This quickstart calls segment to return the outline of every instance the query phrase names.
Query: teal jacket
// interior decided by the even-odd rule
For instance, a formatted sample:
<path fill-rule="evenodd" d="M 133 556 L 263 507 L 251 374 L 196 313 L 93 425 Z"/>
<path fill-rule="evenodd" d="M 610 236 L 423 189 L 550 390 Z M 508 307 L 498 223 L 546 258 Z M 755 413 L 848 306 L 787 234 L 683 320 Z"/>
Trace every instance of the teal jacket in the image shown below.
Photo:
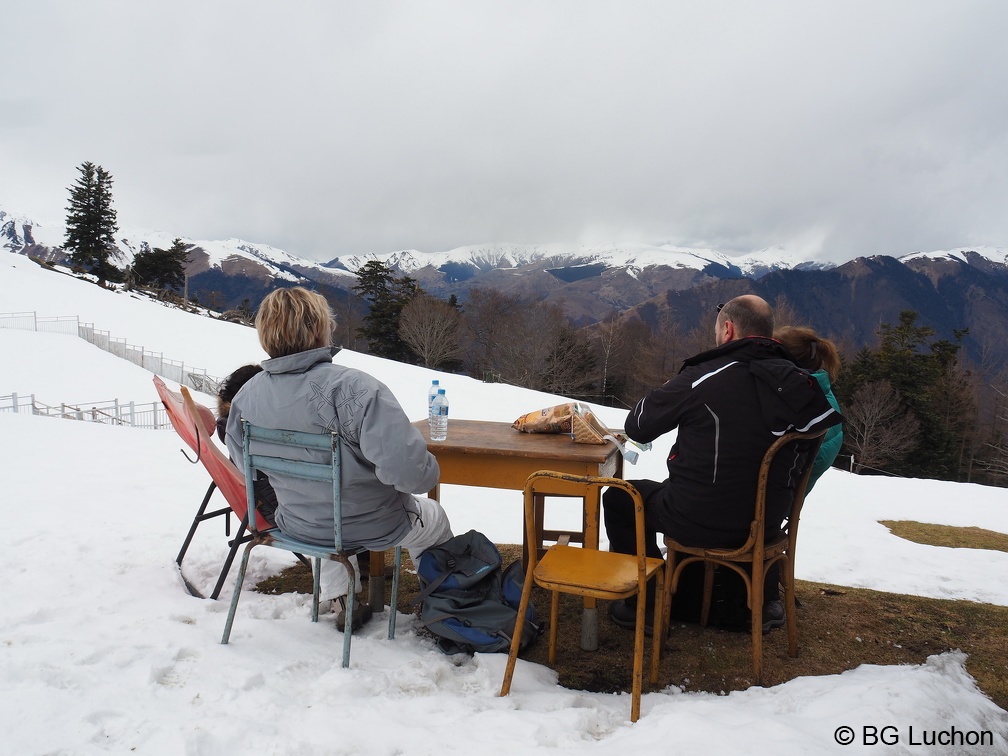
<path fill-rule="evenodd" d="M 806 491 L 811 491 L 818 478 L 830 467 L 840 451 L 843 440 L 842 423 L 830 427 L 826 434 L 815 461 Z M 824 369 L 812 373 L 818 382 L 832 407 L 839 413 L 840 407 L 833 393 L 828 375 Z"/>

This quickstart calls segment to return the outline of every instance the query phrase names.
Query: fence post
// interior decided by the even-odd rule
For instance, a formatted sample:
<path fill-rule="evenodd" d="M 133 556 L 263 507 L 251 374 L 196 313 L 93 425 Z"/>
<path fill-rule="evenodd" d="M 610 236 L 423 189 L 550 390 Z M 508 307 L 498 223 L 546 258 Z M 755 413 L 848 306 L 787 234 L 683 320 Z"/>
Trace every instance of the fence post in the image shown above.
<path fill-rule="evenodd" d="M 13 411 L 14 413 L 18 413 L 18 396 L 16 393 L 12 393 L 12 397 Z"/>

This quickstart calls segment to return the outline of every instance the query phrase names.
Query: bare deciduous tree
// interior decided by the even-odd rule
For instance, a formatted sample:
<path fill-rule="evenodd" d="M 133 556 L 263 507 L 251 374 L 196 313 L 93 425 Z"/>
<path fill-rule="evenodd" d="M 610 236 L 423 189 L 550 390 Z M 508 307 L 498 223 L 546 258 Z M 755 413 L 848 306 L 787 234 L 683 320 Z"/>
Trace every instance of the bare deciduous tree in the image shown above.
<path fill-rule="evenodd" d="M 466 306 L 464 319 L 468 338 L 471 345 L 469 352 L 472 374 L 476 376 L 500 376 L 501 354 L 515 336 L 522 304 L 520 297 L 489 289 L 472 289 Z"/>
<path fill-rule="evenodd" d="M 773 307 L 773 313 L 775 328 L 780 328 L 784 326 L 796 326 L 804 324 L 800 320 L 796 310 L 785 294 L 780 294 L 775 300 Z"/>
<path fill-rule="evenodd" d="M 627 319 L 613 311 L 609 316 L 598 324 L 593 336 L 599 358 L 600 380 L 598 389 L 600 394 L 607 394 L 610 382 L 610 367 L 624 360 L 624 351 L 627 344 L 625 336 L 627 329 Z"/>
<path fill-rule="evenodd" d="M 420 358 L 424 366 L 430 368 L 439 368 L 452 361 L 459 360 L 464 354 L 460 343 L 461 315 L 457 309 L 446 302 L 421 292 L 405 305 L 401 311 L 399 325 L 399 336 Z"/>
<path fill-rule="evenodd" d="M 527 302 L 516 296 L 490 290 L 473 289 L 466 307 L 465 319 L 471 347 L 469 351 L 473 374 L 486 376 L 519 386 L 562 394 L 578 396 L 591 391 L 595 381 L 594 356 L 586 336 L 576 331 L 565 316 L 562 303 Z"/>
<path fill-rule="evenodd" d="M 852 450 L 855 458 L 855 466 L 876 468 L 901 458 L 917 446 L 920 427 L 920 423 L 901 403 L 899 393 L 887 380 L 863 384 L 854 394 L 844 413 L 846 421 L 844 435 L 845 445 Z"/>

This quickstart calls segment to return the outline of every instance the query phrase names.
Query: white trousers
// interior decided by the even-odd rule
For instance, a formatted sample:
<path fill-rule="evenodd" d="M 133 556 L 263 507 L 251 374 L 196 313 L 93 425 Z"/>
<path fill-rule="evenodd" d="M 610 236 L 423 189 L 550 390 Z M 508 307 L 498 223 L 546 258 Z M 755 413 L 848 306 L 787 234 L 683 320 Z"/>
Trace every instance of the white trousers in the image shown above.
<path fill-rule="evenodd" d="M 441 544 L 453 537 L 447 515 L 438 501 L 422 496 L 413 496 L 419 508 L 419 517 L 413 514 L 409 515 L 414 521 L 410 531 L 398 545 L 408 550 L 411 559 L 415 565 L 424 551 L 433 546 Z M 349 579 L 346 569 L 341 563 L 333 560 L 323 560 L 321 564 L 320 587 L 320 600 L 330 600 L 347 595 Z M 369 558 L 369 552 L 365 551 L 357 555 L 359 566 L 360 560 Z M 358 578 L 356 588 L 360 590 L 361 584 Z"/>

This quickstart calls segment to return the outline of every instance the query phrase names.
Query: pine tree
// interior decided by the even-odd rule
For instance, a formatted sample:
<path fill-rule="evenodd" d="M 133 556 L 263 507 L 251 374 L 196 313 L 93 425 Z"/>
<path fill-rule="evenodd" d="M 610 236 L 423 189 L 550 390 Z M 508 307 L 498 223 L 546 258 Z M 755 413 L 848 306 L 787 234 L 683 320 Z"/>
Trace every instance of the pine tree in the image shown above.
<path fill-rule="evenodd" d="M 911 448 L 903 450 L 906 459 L 888 461 L 886 471 L 905 475 L 954 480 L 959 476 L 964 456 L 963 451 L 969 429 L 968 419 L 974 416 L 976 403 L 969 384 L 969 375 L 959 363 L 958 355 L 967 330 L 953 330 L 953 340 L 936 339 L 933 327 L 918 324 L 918 312 L 907 310 L 901 312 L 897 324 L 881 323 L 878 330 L 879 344 L 877 348 L 863 347 L 852 362 L 845 366 L 836 391 L 842 407 L 850 406 L 852 417 L 860 411 L 856 404 L 878 405 L 879 386 L 884 383 L 892 389 L 891 407 L 886 408 L 885 422 L 902 422 L 907 413 L 916 420 L 916 428 L 912 434 L 904 430 L 894 435 L 913 436 Z"/>
<path fill-rule="evenodd" d="M 416 357 L 410 348 L 401 338 L 399 332 L 400 318 L 404 307 L 420 290 L 415 280 L 407 276 L 395 278 L 390 267 L 381 261 L 371 260 L 358 271 L 358 283 L 352 288 L 369 304 L 369 310 L 358 330 L 358 336 L 367 340 L 371 354 L 403 362 L 414 362 Z"/>
<path fill-rule="evenodd" d="M 132 274 L 141 284 L 155 288 L 180 290 L 184 286 L 185 280 L 185 265 L 188 261 L 188 247 L 180 238 L 176 238 L 168 250 L 157 248 L 153 250 L 140 252 L 135 256 L 132 266 Z"/>
<path fill-rule="evenodd" d="M 105 286 L 106 281 L 120 280 L 120 272 L 109 262 L 111 252 L 115 245 L 115 234 L 118 230 L 116 223 L 116 212 L 112 205 L 112 176 L 105 169 L 90 162 L 84 162 L 78 168 L 80 176 L 74 186 L 69 188 L 70 202 L 67 208 L 65 249 L 69 250 L 71 261 L 97 276 L 99 286 Z"/>

